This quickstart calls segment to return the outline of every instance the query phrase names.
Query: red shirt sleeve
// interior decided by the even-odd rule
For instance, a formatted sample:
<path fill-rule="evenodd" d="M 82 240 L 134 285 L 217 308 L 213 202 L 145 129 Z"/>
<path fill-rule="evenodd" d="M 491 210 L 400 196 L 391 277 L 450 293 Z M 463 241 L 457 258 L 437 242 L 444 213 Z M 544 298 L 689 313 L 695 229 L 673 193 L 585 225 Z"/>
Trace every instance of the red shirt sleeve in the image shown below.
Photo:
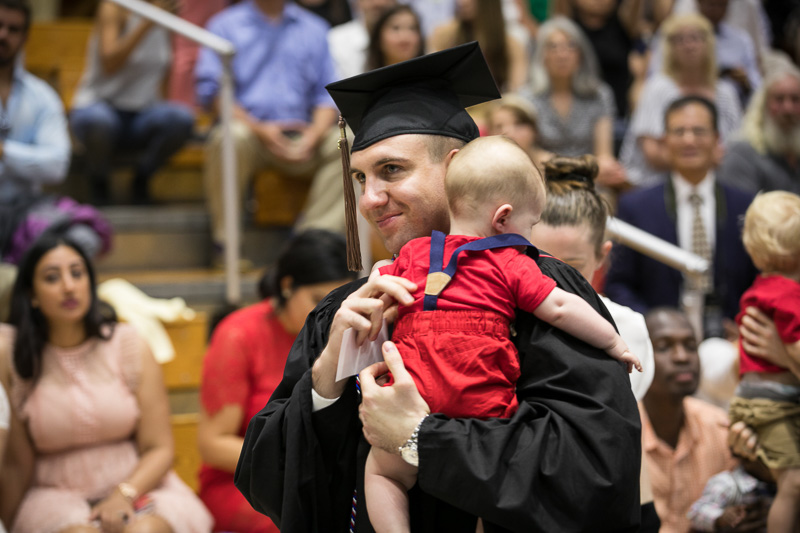
<path fill-rule="evenodd" d="M 523 253 L 518 253 L 507 265 L 505 271 L 509 279 L 509 284 L 515 294 L 517 307 L 525 311 L 532 313 L 553 290 L 556 286 L 556 281 L 543 274 L 534 260 Z"/>

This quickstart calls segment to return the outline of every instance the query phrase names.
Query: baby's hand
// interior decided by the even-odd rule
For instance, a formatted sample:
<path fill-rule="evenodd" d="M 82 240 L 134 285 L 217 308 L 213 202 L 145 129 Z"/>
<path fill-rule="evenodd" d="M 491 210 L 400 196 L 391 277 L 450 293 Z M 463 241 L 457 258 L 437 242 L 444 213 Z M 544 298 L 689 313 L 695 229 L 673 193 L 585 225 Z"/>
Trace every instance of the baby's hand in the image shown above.
<path fill-rule="evenodd" d="M 642 366 L 639 360 L 633 353 L 626 349 L 624 353 L 618 359 L 626 364 L 628 373 L 632 373 L 633 366 L 640 372 L 642 372 Z"/>
<path fill-rule="evenodd" d="M 631 373 L 634 366 L 639 372 L 642 372 L 642 367 L 639 360 L 629 349 L 626 344 L 618 334 L 616 340 L 612 346 L 606 350 L 609 355 L 614 358 L 627 364 L 628 373 Z"/>

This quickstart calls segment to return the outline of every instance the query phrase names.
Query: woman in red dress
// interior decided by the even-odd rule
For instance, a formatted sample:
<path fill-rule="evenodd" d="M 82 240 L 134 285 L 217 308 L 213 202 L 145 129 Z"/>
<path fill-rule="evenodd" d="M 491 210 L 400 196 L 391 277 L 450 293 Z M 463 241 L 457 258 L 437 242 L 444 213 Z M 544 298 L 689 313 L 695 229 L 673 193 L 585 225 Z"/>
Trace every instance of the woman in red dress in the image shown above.
<path fill-rule="evenodd" d="M 205 356 L 201 392 L 201 416 L 198 431 L 198 443 L 203 462 L 200 474 L 200 497 L 215 518 L 214 531 L 245 533 L 279 532 L 270 519 L 254 510 L 234 485 L 234 474 L 247 426 L 251 418 L 262 409 L 281 380 L 287 355 L 309 312 L 333 289 L 352 279 L 354 274 L 347 270 L 345 242 L 344 237 L 322 230 L 311 230 L 297 236 L 289 242 L 273 268 L 261 283 L 262 301 L 228 315 L 215 329 Z"/>

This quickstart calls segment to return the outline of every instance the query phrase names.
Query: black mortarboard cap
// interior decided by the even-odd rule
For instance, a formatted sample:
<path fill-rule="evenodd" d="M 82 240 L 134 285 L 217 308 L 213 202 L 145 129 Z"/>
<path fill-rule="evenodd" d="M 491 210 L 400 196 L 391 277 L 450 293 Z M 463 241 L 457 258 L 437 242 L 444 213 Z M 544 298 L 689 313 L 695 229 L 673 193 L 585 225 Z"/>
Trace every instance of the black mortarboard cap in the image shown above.
<path fill-rule="evenodd" d="M 479 136 L 478 128 L 464 108 L 498 98 L 500 94 L 477 42 L 476 41 L 375 70 L 327 85 L 327 89 L 355 135 L 352 151 L 358 151 L 386 138 L 403 134 L 436 134 L 469 141 Z"/>

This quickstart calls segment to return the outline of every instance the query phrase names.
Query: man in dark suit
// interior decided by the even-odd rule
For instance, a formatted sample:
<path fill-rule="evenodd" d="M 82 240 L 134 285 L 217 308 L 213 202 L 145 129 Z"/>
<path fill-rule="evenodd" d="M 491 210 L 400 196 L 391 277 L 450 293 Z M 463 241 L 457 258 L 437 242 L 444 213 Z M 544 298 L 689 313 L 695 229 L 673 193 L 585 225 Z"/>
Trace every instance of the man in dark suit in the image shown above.
<path fill-rule="evenodd" d="M 715 331 L 709 331 L 711 315 L 732 319 L 738 311 L 740 296 L 753 280 L 757 272 L 742 245 L 740 221 L 752 199 L 752 195 L 721 184 L 714 175 L 715 153 L 719 140 L 717 128 L 717 112 L 713 103 L 699 96 L 687 96 L 674 101 L 665 112 L 665 136 L 663 141 L 667 148 L 672 171 L 666 183 L 627 194 L 619 199 L 618 218 L 682 248 L 706 257 L 713 265 L 709 276 L 696 279 L 688 279 L 675 269 L 623 246 L 616 246 L 606 282 L 606 294 L 614 301 L 644 313 L 651 308 L 659 306 L 685 307 L 691 316 L 690 306 L 697 315 L 693 318 L 706 326 L 705 336 L 719 334 L 720 319 L 715 321 Z"/>

